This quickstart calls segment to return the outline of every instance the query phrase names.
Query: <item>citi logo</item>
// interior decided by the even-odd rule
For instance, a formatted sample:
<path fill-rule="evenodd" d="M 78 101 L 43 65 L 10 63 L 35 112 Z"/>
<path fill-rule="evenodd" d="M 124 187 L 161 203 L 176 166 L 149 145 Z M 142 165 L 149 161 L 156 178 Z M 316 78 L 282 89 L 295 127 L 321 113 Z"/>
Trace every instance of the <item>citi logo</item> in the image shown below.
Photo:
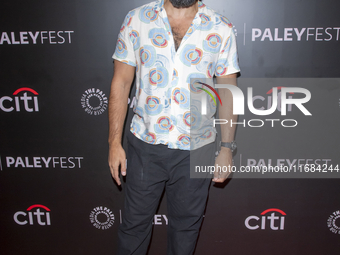
<path fill-rule="evenodd" d="M 50 209 L 43 205 L 36 204 L 31 206 L 25 211 L 19 211 L 15 213 L 13 217 L 15 222 L 19 225 L 27 225 L 27 224 L 31 225 L 35 225 L 37 224 L 42 226 L 51 225 L 50 214 Z"/>
<path fill-rule="evenodd" d="M 38 96 L 39 94 L 34 90 L 30 88 L 24 87 L 19 89 L 18 89 L 14 92 L 12 97 L 8 96 L 4 96 L 0 98 L 0 109 L 5 112 L 11 112 L 15 111 L 18 112 L 22 111 L 31 112 L 39 112 Z"/>
<path fill-rule="evenodd" d="M 284 230 L 285 220 L 286 213 L 279 209 L 273 208 L 266 210 L 262 212 L 260 217 L 253 215 L 246 218 L 244 222 L 246 227 L 251 230 L 255 230 L 259 229 L 263 230 L 268 229 L 268 227 L 272 230 Z"/>

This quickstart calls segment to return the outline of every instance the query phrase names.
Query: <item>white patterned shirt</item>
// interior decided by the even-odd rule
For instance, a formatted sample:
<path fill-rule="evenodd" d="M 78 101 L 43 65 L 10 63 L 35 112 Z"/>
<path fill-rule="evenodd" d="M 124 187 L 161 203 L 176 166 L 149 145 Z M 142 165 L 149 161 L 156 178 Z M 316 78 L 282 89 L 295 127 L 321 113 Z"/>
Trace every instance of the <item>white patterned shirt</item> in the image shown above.
<path fill-rule="evenodd" d="M 190 109 L 190 94 L 199 92 L 190 82 L 191 78 L 208 79 L 212 85 L 213 75 L 222 76 L 240 72 L 238 60 L 235 35 L 231 24 L 228 19 L 208 7 L 199 0 L 199 10 L 176 52 L 172 33 L 166 12 L 163 6 L 163 0 L 144 5 L 129 12 L 124 21 L 119 34 L 115 52 L 112 57 L 117 60 L 136 67 L 136 103 L 134 109 L 134 115 L 131 125 L 131 132 L 138 138 L 150 144 L 165 144 L 169 148 L 187 150 L 198 148 L 214 141 L 216 135 L 216 131 L 211 122 L 206 122 L 200 129 L 200 133 L 195 139 L 191 139 L 190 135 L 193 118 Z"/>

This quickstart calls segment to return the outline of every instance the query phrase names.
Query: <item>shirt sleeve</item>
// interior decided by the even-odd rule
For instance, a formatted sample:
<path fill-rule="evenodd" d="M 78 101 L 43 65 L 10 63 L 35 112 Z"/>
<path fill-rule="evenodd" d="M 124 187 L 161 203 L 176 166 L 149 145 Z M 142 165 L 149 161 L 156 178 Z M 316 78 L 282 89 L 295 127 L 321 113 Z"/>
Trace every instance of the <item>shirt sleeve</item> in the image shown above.
<path fill-rule="evenodd" d="M 236 42 L 236 38 L 233 27 L 229 28 L 230 33 L 224 38 L 223 43 L 221 48 L 216 66 L 215 73 L 216 76 L 220 76 L 227 75 L 239 72 L 240 70 L 238 60 L 237 46 Z"/>
<path fill-rule="evenodd" d="M 129 12 L 125 18 L 125 19 L 121 27 L 118 37 L 115 51 L 112 57 L 114 59 L 123 62 L 132 66 L 136 66 L 136 58 L 134 50 L 134 46 L 130 35 L 130 29 L 132 32 L 132 29 L 130 25 L 133 18 L 133 12 Z"/>

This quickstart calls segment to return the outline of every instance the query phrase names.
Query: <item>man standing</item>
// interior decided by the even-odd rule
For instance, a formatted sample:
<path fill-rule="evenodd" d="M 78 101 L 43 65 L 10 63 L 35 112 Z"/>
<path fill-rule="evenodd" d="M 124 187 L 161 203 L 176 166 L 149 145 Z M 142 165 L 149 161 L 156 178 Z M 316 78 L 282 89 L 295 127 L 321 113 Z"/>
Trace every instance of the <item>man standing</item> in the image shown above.
<path fill-rule="evenodd" d="M 190 135 L 190 127 L 192 119 L 190 115 L 190 94 L 196 90 L 190 83 L 191 78 L 204 78 L 212 80 L 215 75 L 220 83 L 222 78 L 232 78 L 236 81 L 236 75 L 239 71 L 235 36 L 230 21 L 198 0 L 160 0 L 145 5 L 129 12 L 124 21 L 120 31 L 114 56 L 114 75 L 112 80 L 109 104 L 109 166 L 114 179 L 120 186 L 119 169 L 126 178 L 126 194 L 123 221 L 119 229 L 119 245 L 117 254 L 146 254 L 152 232 L 152 220 L 158 206 L 162 191 L 166 189 L 169 222 L 167 254 L 193 254 L 202 220 L 211 179 L 190 179 L 190 148 L 197 149 L 198 156 L 208 156 L 214 162 L 215 150 L 214 143 L 216 132 L 213 127 L 207 126 L 196 138 L 194 147 Z M 124 122 L 127 110 L 127 99 L 136 73 L 136 104 L 130 130 L 127 135 L 128 143 L 128 171 L 125 164 L 126 155 L 121 143 Z M 221 140 L 226 143 L 216 160 L 221 165 L 232 165 L 232 153 L 229 144 L 234 139 L 234 128 L 223 124 Z M 225 117 L 236 121 L 237 117 L 232 115 L 231 99 L 226 110 L 222 111 Z M 213 181 L 218 182 L 225 181 L 229 173 L 215 174 Z"/>

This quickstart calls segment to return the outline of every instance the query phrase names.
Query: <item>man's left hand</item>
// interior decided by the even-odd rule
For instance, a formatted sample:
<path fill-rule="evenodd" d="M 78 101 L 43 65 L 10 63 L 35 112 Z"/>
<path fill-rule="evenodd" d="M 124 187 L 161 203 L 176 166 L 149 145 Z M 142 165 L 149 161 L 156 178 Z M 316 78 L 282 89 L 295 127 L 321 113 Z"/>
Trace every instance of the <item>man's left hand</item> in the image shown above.
<path fill-rule="evenodd" d="M 215 161 L 215 169 L 213 181 L 217 183 L 223 183 L 228 177 L 231 173 L 232 165 L 233 167 L 232 156 L 232 152 L 229 148 L 221 147 L 221 150 Z M 218 164 L 219 168 L 217 168 L 217 166 Z"/>

